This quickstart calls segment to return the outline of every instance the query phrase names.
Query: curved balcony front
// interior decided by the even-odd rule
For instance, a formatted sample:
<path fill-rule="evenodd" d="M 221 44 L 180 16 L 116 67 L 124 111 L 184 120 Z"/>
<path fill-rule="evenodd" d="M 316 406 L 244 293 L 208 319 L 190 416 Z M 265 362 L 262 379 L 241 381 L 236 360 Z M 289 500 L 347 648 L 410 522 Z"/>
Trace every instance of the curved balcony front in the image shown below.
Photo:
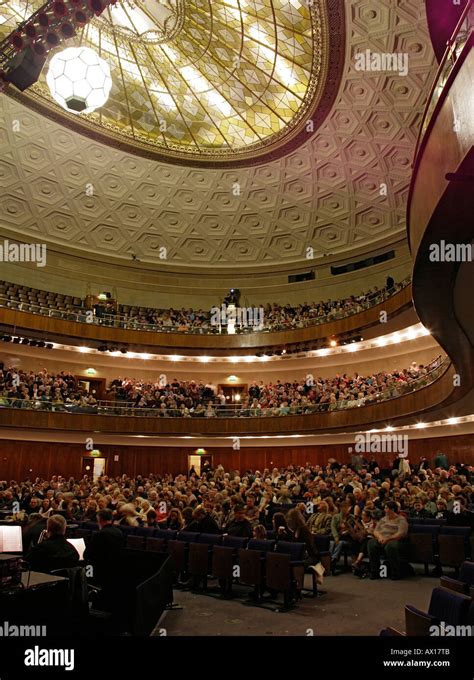
<path fill-rule="evenodd" d="M 238 411 L 223 410 L 212 417 L 173 417 L 170 413 L 161 418 L 155 409 L 136 409 L 116 403 L 99 402 L 97 408 L 72 410 L 61 404 L 59 411 L 54 411 L 54 405 L 24 404 L 19 400 L 2 400 L 0 411 L 0 427 L 39 430 L 52 430 L 147 435 L 204 435 L 209 436 L 228 435 L 232 436 L 278 434 L 354 431 L 378 423 L 403 424 L 414 421 L 414 417 L 443 405 L 452 396 L 454 369 L 450 361 L 441 361 L 426 375 L 412 381 L 402 393 L 396 395 L 392 392 L 378 395 L 377 399 L 351 408 L 341 402 L 330 412 L 328 404 L 312 406 L 307 412 L 295 415 L 254 416 L 242 409 Z"/>
<path fill-rule="evenodd" d="M 52 340 L 62 341 L 66 338 L 112 345 L 140 346 L 155 350 L 161 349 L 174 353 L 184 351 L 190 354 L 199 354 L 205 351 L 211 351 L 215 354 L 224 354 L 230 350 L 236 354 L 243 353 L 250 349 L 257 350 L 261 348 L 298 344 L 359 331 L 380 323 L 380 312 L 386 312 L 388 319 L 412 306 L 411 284 L 406 282 L 402 288 L 391 296 L 386 297 L 382 294 L 362 311 L 351 314 L 346 314 L 334 319 L 322 318 L 316 322 L 299 328 L 280 330 L 257 331 L 232 335 L 215 333 L 209 334 L 164 331 L 153 325 L 142 326 L 141 329 L 124 328 L 122 321 L 96 319 L 91 323 L 87 323 L 85 313 L 62 313 L 55 309 L 9 302 L 7 307 L 0 304 L 0 325 L 7 329 L 15 329 L 15 333 L 40 334 Z"/>

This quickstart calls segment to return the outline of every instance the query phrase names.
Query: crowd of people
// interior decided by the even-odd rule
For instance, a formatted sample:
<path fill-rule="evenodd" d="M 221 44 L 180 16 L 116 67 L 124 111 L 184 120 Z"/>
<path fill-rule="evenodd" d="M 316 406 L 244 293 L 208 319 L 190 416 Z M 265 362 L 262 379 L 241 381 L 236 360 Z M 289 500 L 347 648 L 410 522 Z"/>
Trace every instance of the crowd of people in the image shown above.
<path fill-rule="evenodd" d="M 450 466 L 445 455 L 439 451 L 432 465 L 425 459 L 414 465 L 396 458 L 389 467 L 383 467 L 374 460 L 362 459 L 352 465 L 340 464 L 331 458 L 327 465 L 316 464 L 240 472 L 236 470 L 226 471 L 220 464 L 213 470 L 208 464 L 198 476 L 193 467 L 187 474 L 108 477 L 73 479 L 55 475 L 50 480 L 0 481 L 0 514 L 24 522 L 24 548 L 27 553 L 35 543 L 50 517 L 60 515 L 67 521 L 95 521 L 106 516 L 116 525 L 155 527 L 265 539 L 272 530 L 275 540 L 302 540 L 310 550 L 310 557 L 317 559 L 313 536 L 327 536 L 331 544 L 332 572 L 336 573 L 340 557 L 345 550 L 353 556 L 352 568 L 357 575 L 366 556 L 370 558 L 371 576 L 376 579 L 378 559 L 383 551 L 392 565 L 392 578 L 400 577 L 398 546 L 408 531 L 407 517 L 447 519 L 449 524 L 474 528 L 474 467 L 461 464 Z"/>
<path fill-rule="evenodd" d="M 64 316 L 69 319 L 90 323 L 87 311 L 92 313 L 96 323 L 121 328 L 138 328 L 149 325 L 158 330 L 197 333 L 219 333 L 227 330 L 227 325 L 217 324 L 212 309 L 208 310 L 187 308 L 155 308 L 125 305 L 111 299 L 100 300 L 91 306 L 90 301 L 69 297 L 66 304 L 64 295 L 22 287 L 22 295 L 19 299 L 13 291 L 9 293 L 10 283 L 0 282 L 7 298 L 5 305 L 29 311 L 39 306 L 47 306 L 52 312 L 52 316 Z M 390 275 L 385 285 L 380 288 L 376 286 L 363 293 L 336 300 L 330 299 L 317 302 L 304 302 L 300 304 L 281 303 L 248 304 L 247 307 L 262 309 L 264 314 L 261 320 L 263 329 L 272 331 L 301 328 L 362 311 L 394 294 L 406 285 L 406 280 L 397 284 Z M 237 332 L 245 332 L 255 330 L 255 325 L 244 316 L 237 322 Z M 221 308 L 220 304 L 216 303 L 216 308 Z M 261 330 L 259 322 L 257 330 Z"/>
<path fill-rule="evenodd" d="M 252 304 L 252 308 L 263 308 L 263 315 L 262 323 L 264 329 L 273 331 L 305 327 L 325 320 L 330 321 L 335 318 L 363 311 L 377 300 L 383 299 L 393 294 L 402 288 L 403 283 L 396 283 L 390 276 L 384 288 L 375 287 L 359 295 L 353 295 L 344 299 L 336 300 L 329 299 L 324 301 L 298 304 L 280 304 L 276 303 Z M 219 330 L 213 322 L 212 311 L 187 309 L 157 309 L 140 307 L 132 308 L 119 304 L 118 311 L 119 317 L 127 327 L 133 328 L 142 325 L 150 325 L 180 332 L 199 332 L 206 333 Z M 242 325 L 242 330 L 252 330 L 252 326 Z"/>
<path fill-rule="evenodd" d="M 441 366 L 441 356 L 426 366 L 414 362 L 406 369 L 379 372 L 373 375 L 363 376 L 357 373 L 338 375 L 332 378 L 324 378 L 307 374 L 303 379 L 284 382 L 279 380 L 266 384 L 262 381 L 253 381 L 241 397 L 234 410 L 229 410 L 226 397 L 223 391 L 210 383 L 173 379 L 169 382 L 162 374 L 158 380 L 143 380 L 135 378 L 118 378 L 111 381 L 108 390 L 107 400 L 109 409 L 134 408 L 137 414 L 173 417 L 215 417 L 221 415 L 237 415 L 243 417 L 292 415 L 357 407 L 402 395 L 427 383 L 429 373 Z M 97 412 L 99 407 L 96 395 L 87 391 L 70 372 L 63 371 L 57 374 L 50 373 L 45 369 L 39 372 L 27 371 L 17 368 L 4 368 L 0 373 L 0 406 L 9 406 L 25 408 Z"/>

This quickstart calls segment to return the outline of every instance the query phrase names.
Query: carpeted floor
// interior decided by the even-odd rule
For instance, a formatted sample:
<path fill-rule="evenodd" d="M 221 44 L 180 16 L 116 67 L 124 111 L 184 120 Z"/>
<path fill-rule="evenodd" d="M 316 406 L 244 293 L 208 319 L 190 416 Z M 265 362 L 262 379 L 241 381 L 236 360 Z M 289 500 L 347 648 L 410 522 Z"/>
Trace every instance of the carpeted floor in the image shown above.
<path fill-rule="evenodd" d="M 182 609 L 171 610 L 165 614 L 154 634 L 173 636 L 230 636 L 249 635 L 254 636 L 291 635 L 296 636 L 317 635 L 378 635 L 381 629 L 388 625 L 404 631 L 404 604 L 410 603 L 426 611 L 433 587 L 439 584 L 438 577 L 414 576 L 401 581 L 382 580 L 378 581 L 362 580 L 348 573 L 333 577 L 326 577 L 323 588 L 327 593 L 318 599 L 303 598 L 291 612 L 275 612 L 265 608 L 245 605 L 241 599 L 227 600 L 175 589 L 175 601 Z M 247 590 L 240 590 L 244 599 Z"/>

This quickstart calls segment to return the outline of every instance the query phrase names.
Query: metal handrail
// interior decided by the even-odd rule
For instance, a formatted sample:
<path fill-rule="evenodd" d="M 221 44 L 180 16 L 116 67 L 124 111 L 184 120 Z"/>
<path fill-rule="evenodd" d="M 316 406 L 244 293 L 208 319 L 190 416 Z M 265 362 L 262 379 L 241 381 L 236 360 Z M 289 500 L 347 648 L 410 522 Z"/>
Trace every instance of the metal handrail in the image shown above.
<path fill-rule="evenodd" d="M 168 326 L 138 322 L 135 318 L 119 314 L 98 316 L 91 314 L 91 310 L 80 308 L 73 310 L 62 310 L 32 303 L 14 300 L 7 296 L 0 294 L 0 307 L 8 308 L 48 317 L 89 324 L 131 330 L 168 333 L 179 333 L 199 335 L 226 334 L 226 326 L 200 326 L 192 327 L 186 330 L 179 330 L 180 326 Z M 358 303 L 356 308 L 328 314 L 316 318 L 303 320 L 288 326 L 277 322 L 261 329 L 246 327 L 239 328 L 238 333 L 267 332 L 274 332 L 288 330 L 296 330 L 326 323 L 351 316 L 371 308 L 407 287 L 412 280 L 408 277 L 396 285 L 393 293 L 388 294 L 387 290 L 380 291 L 365 303 Z"/>
<path fill-rule="evenodd" d="M 105 400 L 99 400 L 96 405 L 75 406 L 71 403 L 45 401 L 38 399 L 27 400 L 0 396 L 0 408 L 21 408 L 30 410 L 56 412 L 75 414 L 88 414 L 118 416 L 151 417 L 165 417 L 170 418 L 183 417 L 179 408 L 173 409 L 163 409 L 148 406 L 138 407 L 131 401 L 126 402 Z M 232 405 L 219 405 L 211 402 L 212 415 L 201 414 L 197 416 L 191 411 L 188 417 L 257 417 L 268 416 L 275 417 L 289 415 L 304 415 L 352 408 L 344 398 L 335 402 L 335 406 L 329 402 L 322 404 L 309 404 L 297 407 L 288 406 L 288 412 L 281 412 L 280 406 L 264 409 L 236 404 Z M 432 384 L 446 372 L 451 364 L 449 358 L 440 356 L 428 365 L 428 371 L 425 375 L 417 377 L 398 387 L 394 386 L 375 394 L 356 401 L 355 406 L 359 408 L 401 397 Z M 269 412 L 278 409 L 279 413 Z"/>
<path fill-rule="evenodd" d="M 454 68 L 458 57 L 467 41 L 474 25 L 474 7 L 473 0 L 469 0 L 465 7 L 450 39 L 447 44 L 447 48 L 439 65 L 437 73 L 423 112 L 422 121 L 415 148 L 414 159 L 418 156 L 423 139 L 431 121 L 435 110 L 449 76 Z"/>

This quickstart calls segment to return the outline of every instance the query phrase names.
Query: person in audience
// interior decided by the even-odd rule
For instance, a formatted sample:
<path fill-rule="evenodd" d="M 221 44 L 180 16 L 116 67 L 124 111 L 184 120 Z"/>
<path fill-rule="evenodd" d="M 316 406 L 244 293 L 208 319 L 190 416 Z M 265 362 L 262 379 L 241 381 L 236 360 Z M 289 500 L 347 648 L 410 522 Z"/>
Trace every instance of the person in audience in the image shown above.
<path fill-rule="evenodd" d="M 331 528 L 332 516 L 329 511 L 329 507 L 327 501 L 321 501 L 318 506 L 318 511 L 310 516 L 307 522 L 308 527 L 312 534 L 325 536 L 329 536 L 331 533 Z"/>
<path fill-rule="evenodd" d="M 334 542 L 331 551 L 331 573 L 337 576 L 337 567 L 339 559 L 342 553 L 351 549 L 352 545 L 351 529 L 354 527 L 355 520 L 351 512 L 351 505 L 350 501 L 344 501 L 340 507 L 340 511 L 333 516 L 331 522 L 331 533 Z"/>
<path fill-rule="evenodd" d="M 27 523 L 22 527 L 22 531 L 23 553 L 26 555 L 32 547 L 37 544 L 41 535 L 46 531 L 47 523 L 47 516 L 37 513 L 31 513 L 28 518 Z"/>
<path fill-rule="evenodd" d="M 313 567 L 320 562 L 320 556 L 315 544 L 313 535 L 307 526 L 301 513 L 296 507 L 288 511 L 287 518 L 288 527 L 292 534 L 293 542 L 305 543 L 305 552 L 304 563 L 306 567 Z"/>
<path fill-rule="evenodd" d="M 401 578 L 401 573 L 400 562 L 402 541 L 406 538 L 408 531 L 408 524 L 406 518 L 402 516 L 399 512 L 397 504 L 393 501 L 387 501 L 384 507 L 384 517 L 378 521 L 374 531 L 373 538 L 368 541 L 368 552 L 370 561 L 371 579 L 376 579 L 380 578 L 380 558 L 383 553 L 389 562 L 390 571 L 390 579 L 397 580 Z"/>
<path fill-rule="evenodd" d="M 436 504 L 437 510 L 435 514 L 435 519 L 448 519 L 449 515 L 447 502 L 442 498 L 438 498 Z"/>
<path fill-rule="evenodd" d="M 126 539 L 123 533 L 113 522 L 113 513 L 109 508 L 98 510 L 97 517 L 99 531 L 94 533 L 87 541 L 84 556 L 85 561 L 92 566 L 92 582 L 100 588 L 97 604 L 97 607 L 112 613 L 115 618 L 120 618 L 121 596 L 125 568 L 123 562 Z"/>
<path fill-rule="evenodd" d="M 248 519 L 247 519 L 245 506 L 241 503 L 239 503 L 234 506 L 234 516 L 230 523 L 225 527 L 224 532 L 231 536 L 246 538 L 252 538 L 253 534 L 252 526 Z"/>
<path fill-rule="evenodd" d="M 191 523 L 186 527 L 186 531 L 193 532 L 211 534 L 217 534 L 221 532 L 216 522 L 206 510 L 203 506 L 199 506 L 194 510 Z"/>
<path fill-rule="evenodd" d="M 167 528 L 171 530 L 177 531 L 181 531 L 183 529 L 184 523 L 183 517 L 181 512 L 177 507 L 171 510 L 169 515 L 166 521 Z"/>
<path fill-rule="evenodd" d="M 292 540 L 292 534 L 287 524 L 286 516 L 281 512 L 276 512 L 273 516 L 272 521 L 272 525 L 274 533 L 275 540 L 290 541 Z"/>
<path fill-rule="evenodd" d="M 357 540 L 359 551 L 355 559 L 352 563 L 352 569 L 356 575 L 359 575 L 359 571 L 364 559 L 368 554 L 368 543 L 371 538 L 373 538 L 376 525 L 371 509 L 364 509 L 361 518 L 356 520 L 355 525 L 355 529 L 358 533 Z"/>
<path fill-rule="evenodd" d="M 425 519 L 432 516 L 430 513 L 426 511 L 422 497 L 418 496 L 415 500 L 413 506 L 408 515 L 410 518 L 419 519 Z"/>
<path fill-rule="evenodd" d="M 253 538 L 260 540 L 266 540 L 267 538 L 267 531 L 264 525 L 260 524 L 257 524 L 253 529 Z"/>
<path fill-rule="evenodd" d="M 79 560 L 79 552 L 65 539 L 66 529 L 66 520 L 60 515 L 53 515 L 48 518 L 44 538 L 40 537 L 37 543 L 30 549 L 26 555 L 26 560 L 29 564 L 32 571 L 47 573 L 57 570 L 78 566 Z"/>

